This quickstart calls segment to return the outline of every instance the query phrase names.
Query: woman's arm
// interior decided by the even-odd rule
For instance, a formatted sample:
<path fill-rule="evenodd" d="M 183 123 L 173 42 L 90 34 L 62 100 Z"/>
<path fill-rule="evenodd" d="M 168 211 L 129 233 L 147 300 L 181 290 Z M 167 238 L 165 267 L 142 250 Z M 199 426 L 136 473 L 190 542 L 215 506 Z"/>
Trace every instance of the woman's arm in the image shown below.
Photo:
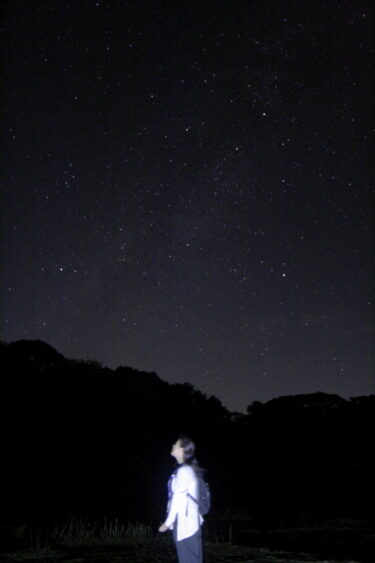
<path fill-rule="evenodd" d="M 176 476 L 173 493 L 167 518 L 164 523 L 158 530 L 163 531 L 169 529 L 174 522 L 179 511 L 186 509 L 187 496 L 186 496 L 190 485 L 193 479 L 193 470 L 189 467 L 184 466 L 178 469 Z"/>

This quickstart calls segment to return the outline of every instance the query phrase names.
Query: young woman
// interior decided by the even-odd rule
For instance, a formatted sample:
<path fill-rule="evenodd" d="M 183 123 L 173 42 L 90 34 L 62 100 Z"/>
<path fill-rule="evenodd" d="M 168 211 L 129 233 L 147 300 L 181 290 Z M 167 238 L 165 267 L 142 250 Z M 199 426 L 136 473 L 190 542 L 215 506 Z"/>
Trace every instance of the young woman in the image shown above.
<path fill-rule="evenodd" d="M 176 547 L 179 563 L 202 563 L 202 551 L 201 528 L 203 519 L 198 510 L 197 472 L 201 470 L 195 458 L 195 446 L 191 439 L 182 435 L 172 447 L 171 454 L 177 461 L 178 467 L 171 476 L 168 483 L 169 501 L 168 499 L 167 517 L 164 523 L 160 526 L 159 531 L 164 532 L 172 528 Z"/>

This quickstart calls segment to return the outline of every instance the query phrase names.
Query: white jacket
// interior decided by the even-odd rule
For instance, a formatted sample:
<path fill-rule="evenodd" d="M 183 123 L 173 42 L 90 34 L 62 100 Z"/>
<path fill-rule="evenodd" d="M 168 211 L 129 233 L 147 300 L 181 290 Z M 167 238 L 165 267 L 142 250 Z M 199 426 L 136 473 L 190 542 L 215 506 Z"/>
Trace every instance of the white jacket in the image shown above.
<path fill-rule="evenodd" d="M 182 465 L 172 477 L 171 489 L 172 493 L 172 497 L 168 505 L 168 514 L 165 525 L 172 529 L 177 516 L 177 541 L 180 541 L 191 536 L 197 532 L 203 522 L 203 519 L 198 510 L 198 504 L 187 495 L 191 495 L 194 499 L 198 499 L 197 480 L 194 470 L 189 465 Z"/>

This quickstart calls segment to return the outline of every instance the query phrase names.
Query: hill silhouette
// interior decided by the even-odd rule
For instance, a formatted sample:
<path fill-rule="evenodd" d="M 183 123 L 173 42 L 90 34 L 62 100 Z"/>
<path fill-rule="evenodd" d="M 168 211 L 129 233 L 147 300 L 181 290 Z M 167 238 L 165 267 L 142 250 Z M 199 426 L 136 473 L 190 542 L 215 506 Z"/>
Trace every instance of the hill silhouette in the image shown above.
<path fill-rule="evenodd" d="M 166 497 L 165 483 L 173 466 L 169 453 L 171 444 L 182 431 L 192 435 L 196 441 L 199 457 L 211 486 L 213 503 L 209 519 L 230 521 L 240 517 L 258 525 L 273 525 L 304 522 L 331 517 L 370 518 L 374 511 L 374 444 L 373 439 L 375 395 L 346 400 L 338 396 L 321 393 L 276 398 L 266 403 L 254 402 L 247 408 L 247 414 L 230 413 L 215 396 L 208 397 L 190 384 L 169 384 L 153 373 L 145 373 L 126 366 L 111 370 L 94 361 L 69 360 L 45 342 L 21 340 L 16 342 L 0 344 L 0 406 L 2 465 L 0 521 L 6 523 L 59 521 L 71 516 L 94 518 L 106 516 L 157 522 L 164 517 Z"/>

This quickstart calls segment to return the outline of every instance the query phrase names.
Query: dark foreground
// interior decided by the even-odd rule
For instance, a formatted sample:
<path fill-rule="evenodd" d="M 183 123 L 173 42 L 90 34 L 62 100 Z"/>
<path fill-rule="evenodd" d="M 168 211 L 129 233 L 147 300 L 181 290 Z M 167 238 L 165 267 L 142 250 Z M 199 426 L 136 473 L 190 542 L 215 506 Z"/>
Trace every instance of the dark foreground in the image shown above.
<path fill-rule="evenodd" d="M 8 553 L 0 554 L 0 562 L 5 563 L 18 562 L 49 563 L 53 562 L 66 563 L 172 563 L 176 561 L 173 547 L 170 542 L 129 542 L 123 545 L 91 546 L 67 546 L 54 549 L 50 548 L 38 549 L 26 549 Z M 350 559 L 323 559 L 307 553 L 291 553 L 279 550 L 272 551 L 265 548 L 255 548 L 235 546 L 223 544 L 207 544 L 205 548 L 205 563 L 244 563 L 257 562 L 280 563 L 284 562 L 295 563 L 307 562 L 334 563 L 339 562 L 358 563 L 354 560 Z"/>
<path fill-rule="evenodd" d="M 375 536 L 373 523 L 353 520 L 335 520 L 305 527 L 261 530 L 250 530 L 238 525 L 231 527 L 229 536 L 218 533 L 218 527 L 213 535 L 208 526 L 204 527 L 204 563 L 242 563 L 259 562 L 280 563 L 284 562 L 295 563 L 309 562 L 324 563 L 373 563 L 375 559 Z M 86 526 L 82 521 L 72 520 L 62 529 L 54 529 L 53 533 L 42 535 L 40 531 L 24 527 L 0 527 L 0 563 L 22 562 L 49 563 L 175 563 L 176 559 L 174 546 L 171 534 L 159 534 L 150 526 L 138 524 L 125 527 L 107 522 L 101 529 Z"/>

